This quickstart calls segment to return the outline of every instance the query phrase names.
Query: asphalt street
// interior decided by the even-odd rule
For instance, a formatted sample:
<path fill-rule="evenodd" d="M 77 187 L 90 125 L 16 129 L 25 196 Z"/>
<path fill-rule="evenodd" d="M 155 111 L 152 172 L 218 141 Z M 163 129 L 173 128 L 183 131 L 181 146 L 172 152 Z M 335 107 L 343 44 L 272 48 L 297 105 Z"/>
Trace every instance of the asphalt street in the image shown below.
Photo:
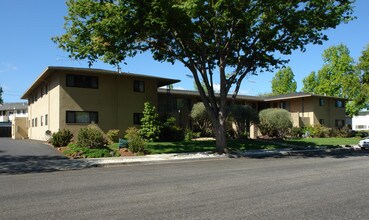
<path fill-rule="evenodd" d="M 346 156 L 331 156 L 317 155 L 309 157 L 295 157 L 252 159 L 248 158 L 195 161 L 177 163 L 95 168 L 81 170 L 46 173 L 37 173 L 0 175 L 0 219 L 368 219 L 369 213 L 369 157 L 354 155 Z"/>

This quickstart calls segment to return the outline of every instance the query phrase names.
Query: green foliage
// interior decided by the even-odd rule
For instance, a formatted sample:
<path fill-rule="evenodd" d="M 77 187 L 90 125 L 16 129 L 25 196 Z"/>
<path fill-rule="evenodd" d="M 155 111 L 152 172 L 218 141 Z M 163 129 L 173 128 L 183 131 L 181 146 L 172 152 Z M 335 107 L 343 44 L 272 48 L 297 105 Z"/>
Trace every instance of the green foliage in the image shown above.
<path fill-rule="evenodd" d="M 310 125 L 303 128 L 304 133 L 305 135 L 307 130 L 310 135 L 310 137 L 322 138 L 326 138 L 331 136 L 332 134 L 332 129 L 328 128 L 324 126 L 318 125 L 312 126 Z"/>
<path fill-rule="evenodd" d="M 190 115 L 196 127 L 197 126 L 198 127 L 204 136 L 211 136 L 213 132 L 212 129 L 212 124 L 209 116 L 207 112 L 203 103 L 199 102 L 193 105 Z"/>
<path fill-rule="evenodd" d="M 185 141 L 190 142 L 188 141 L 192 141 L 192 139 L 197 138 L 199 138 L 201 136 L 201 132 L 194 132 L 190 129 L 186 129 L 185 134 Z"/>
<path fill-rule="evenodd" d="M 104 148 L 108 144 L 108 140 L 104 137 L 103 132 L 102 132 L 98 129 L 92 126 L 88 126 L 88 127 L 83 128 L 82 127 L 78 133 L 77 141 L 77 145 L 78 145 L 83 148 Z"/>
<path fill-rule="evenodd" d="M 107 147 L 97 148 L 92 148 L 80 147 L 79 145 L 75 144 L 69 144 L 68 147 L 70 149 L 65 150 L 63 153 L 65 155 L 74 158 L 93 158 L 112 157 L 116 157 L 120 156 L 119 152 L 118 152 Z"/>
<path fill-rule="evenodd" d="M 139 131 L 140 135 L 142 136 L 150 142 L 159 140 L 159 136 L 161 131 L 161 124 L 159 120 L 159 115 L 157 114 L 155 106 L 154 106 L 149 102 L 145 102 L 144 105 L 143 116 L 141 119 L 141 127 Z"/>
<path fill-rule="evenodd" d="M 272 91 L 273 95 L 279 95 L 292 93 L 296 92 L 297 86 L 297 84 L 294 78 L 295 75 L 290 67 L 280 69 L 275 75 L 272 80 Z"/>
<path fill-rule="evenodd" d="M 247 105 L 233 105 L 232 107 L 231 105 L 230 113 L 229 122 L 233 123 L 236 127 L 233 134 L 233 131 L 229 131 L 229 135 L 227 136 L 231 136 L 235 138 L 241 138 L 246 132 L 246 127 L 250 127 L 250 122 L 258 123 L 259 119 L 257 111 L 252 108 L 251 106 Z"/>
<path fill-rule="evenodd" d="M 301 138 L 304 133 L 304 132 L 303 128 L 295 127 L 294 126 L 291 130 L 291 137 L 294 138 Z"/>
<path fill-rule="evenodd" d="M 2 99 L 3 90 L 1 86 L 0 89 L 0 104 L 3 104 L 3 97 Z"/>
<path fill-rule="evenodd" d="M 304 86 L 303 91 L 308 92 L 312 92 L 316 94 L 332 96 L 354 100 L 360 92 L 360 83 L 359 72 L 358 72 L 353 59 L 350 55 L 349 49 L 345 45 L 341 44 L 339 45 L 330 47 L 324 51 L 323 56 L 324 66 L 318 71 L 317 75 L 313 72 L 303 80 Z M 355 102 L 349 102 L 346 106 L 347 113 L 352 116 L 358 112 L 362 106 L 358 106 Z"/>
<path fill-rule="evenodd" d="M 112 129 L 114 130 L 109 130 L 106 135 L 107 135 L 107 138 L 108 136 L 110 142 L 115 143 L 117 143 L 119 139 L 119 130 L 117 129 Z"/>
<path fill-rule="evenodd" d="M 292 128 L 292 122 L 290 113 L 287 110 L 283 109 L 278 109 L 273 108 L 269 109 L 265 109 L 261 111 L 260 110 L 259 116 L 260 122 L 259 127 L 262 134 L 265 135 L 272 137 L 284 138 L 289 133 Z"/>
<path fill-rule="evenodd" d="M 52 134 L 51 140 L 51 144 L 55 147 L 60 147 L 67 146 L 71 141 L 74 135 L 71 132 L 71 131 L 67 129 L 64 129 Z"/>
<path fill-rule="evenodd" d="M 131 152 L 136 153 L 142 154 L 146 153 L 146 140 L 143 138 L 141 136 L 138 129 L 134 127 L 130 127 L 125 131 L 126 133 L 127 134 L 123 137 L 128 140 L 128 148 Z"/>
<path fill-rule="evenodd" d="M 357 65 L 358 69 L 360 72 L 360 77 L 361 87 L 359 92 L 357 96 L 354 100 L 354 101 L 358 106 L 362 108 L 367 107 L 369 106 L 369 95 L 368 97 L 369 91 L 369 43 L 364 50 L 359 58 L 359 61 Z"/>
<path fill-rule="evenodd" d="M 70 53 L 70 57 L 77 59 L 87 59 L 91 65 L 99 59 L 113 65 L 118 65 L 128 57 L 132 57 L 139 53 L 150 51 L 154 59 L 163 62 L 181 62 L 193 75 L 201 97 L 207 108 L 212 121 L 217 123 L 213 125 L 217 135 L 217 148 L 220 152 L 226 148 L 225 129 L 223 125 L 228 113 L 227 95 L 231 88 L 235 88 L 233 97 L 235 98 L 243 80 L 247 75 L 262 71 L 268 71 L 288 62 L 288 58 L 283 55 L 289 55 L 295 50 L 304 51 L 307 44 L 320 44 L 329 38 L 322 32 L 330 28 L 334 28 L 341 23 L 352 20 L 352 1 L 344 0 L 333 0 L 328 2 L 324 0 L 292 1 L 277 1 L 273 0 L 253 1 L 236 0 L 230 1 L 157 0 L 151 1 L 124 0 L 120 1 L 67 0 L 68 10 L 64 27 L 66 33 L 52 39 L 62 49 Z M 214 90 L 213 76 L 220 80 L 220 101 L 218 106 Z M 208 96 L 200 83 L 204 81 Z M 231 74 L 227 75 L 225 70 L 231 70 Z"/>
<path fill-rule="evenodd" d="M 179 141 L 183 140 L 183 133 L 181 128 L 177 126 L 176 125 L 176 118 L 172 117 L 170 117 L 163 123 L 162 127 L 159 140 L 162 141 Z"/>

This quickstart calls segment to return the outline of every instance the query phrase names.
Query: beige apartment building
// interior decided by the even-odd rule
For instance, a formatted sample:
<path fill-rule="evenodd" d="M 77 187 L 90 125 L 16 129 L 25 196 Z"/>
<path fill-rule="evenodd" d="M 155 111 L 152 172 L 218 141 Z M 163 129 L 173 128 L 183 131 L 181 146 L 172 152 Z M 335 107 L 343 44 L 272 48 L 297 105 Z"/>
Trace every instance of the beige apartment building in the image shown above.
<path fill-rule="evenodd" d="M 70 129 L 76 137 L 80 128 L 84 127 L 91 123 L 95 123 L 102 131 L 106 132 L 111 129 L 119 129 L 122 135 L 127 128 L 133 126 L 139 126 L 144 104 L 147 100 L 157 106 L 158 112 L 168 114 L 177 118 L 178 125 L 183 128 L 193 126 L 189 116 L 192 106 L 201 100 L 197 91 L 162 89 L 161 87 L 179 82 L 179 80 L 156 77 L 96 69 L 63 67 L 47 67 L 44 71 L 24 94 L 21 99 L 28 99 L 28 120 L 25 126 L 30 139 L 45 140 L 49 138 L 48 132 L 56 132 L 62 129 Z M 291 112 L 294 126 L 300 127 L 320 124 L 331 128 L 344 126 L 345 116 L 345 99 L 304 93 L 295 93 L 286 95 L 266 97 L 238 95 L 236 104 L 248 104 L 258 111 L 267 108 L 283 108 Z M 257 127 L 251 126 L 250 137 L 257 137 Z"/>
<path fill-rule="evenodd" d="M 47 131 L 56 132 L 62 129 L 70 129 L 76 138 L 79 129 L 86 126 L 91 123 L 95 123 L 102 131 L 106 132 L 111 129 L 120 129 L 123 133 L 128 127 L 140 124 L 140 117 L 143 110 L 143 103 L 148 101 L 157 106 L 157 91 L 158 87 L 179 82 L 179 80 L 170 79 L 111 71 L 95 69 L 60 67 L 48 67 L 24 94 L 21 99 L 28 99 L 29 104 L 28 109 L 29 116 L 28 121 L 28 138 L 33 139 L 44 140 L 48 138 Z"/>

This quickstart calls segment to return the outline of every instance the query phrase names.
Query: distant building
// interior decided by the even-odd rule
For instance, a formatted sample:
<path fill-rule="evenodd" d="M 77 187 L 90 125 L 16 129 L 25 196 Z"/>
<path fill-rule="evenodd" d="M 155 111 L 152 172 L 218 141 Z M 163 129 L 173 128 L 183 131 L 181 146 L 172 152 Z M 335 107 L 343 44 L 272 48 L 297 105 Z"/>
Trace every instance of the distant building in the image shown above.
<path fill-rule="evenodd" d="M 352 129 L 355 130 L 360 131 L 369 130 L 369 109 L 365 109 L 365 110 L 360 111 L 358 115 L 353 117 L 352 120 Z"/>
<path fill-rule="evenodd" d="M 12 133 L 12 123 L 13 121 L 21 119 L 26 120 L 28 116 L 28 104 L 25 102 L 19 102 L 17 103 L 3 103 L 0 107 L 0 137 L 11 137 Z"/>
<path fill-rule="evenodd" d="M 26 102 L 19 102 L 15 103 L 4 103 L 1 105 L 0 106 L 0 122 L 10 122 L 16 117 L 28 117 L 28 103 Z"/>

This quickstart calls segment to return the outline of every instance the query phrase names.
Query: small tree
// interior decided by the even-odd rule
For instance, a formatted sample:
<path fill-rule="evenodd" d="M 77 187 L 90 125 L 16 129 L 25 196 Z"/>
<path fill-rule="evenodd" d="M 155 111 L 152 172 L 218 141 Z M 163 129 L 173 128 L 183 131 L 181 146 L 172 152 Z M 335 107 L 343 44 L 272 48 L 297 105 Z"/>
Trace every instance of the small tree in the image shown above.
<path fill-rule="evenodd" d="M 278 95 L 291 93 L 296 92 L 297 86 L 297 84 L 294 78 L 295 75 L 290 67 L 289 67 L 279 70 L 273 78 L 272 81 L 272 91 L 273 95 Z"/>
<path fill-rule="evenodd" d="M 229 121 L 235 124 L 236 126 L 236 130 L 235 130 L 237 138 L 241 136 L 241 135 L 245 130 L 246 128 L 250 126 L 250 122 L 254 122 L 258 123 L 259 121 L 258 113 L 251 106 L 247 105 L 233 105 L 231 108 L 230 116 Z"/>
<path fill-rule="evenodd" d="M 211 135 L 212 133 L 212 124 L 209 116 L 207 112 L 203 103 L 199 102 L 195 104 L 194 104 L 192 108 L 191 113 L 190 115 L 193 120 L 194 124 L 199 128 L 204 135 Z"/>
<path fill-rule="evenodd" d="M 259 125 L 260 130 L 263 135 L 267 135 L 271 137 L 285 138 L 292 128 L 292 122 L 290 113 L 287 110 L 283 109 L 278 109 L 272 108 L 270 109 L 265 109 L 260 112 L 259 115 L 260 122 Z"/>
<path fill-rule="evenodd" d="M 97 128 L 94 126 L 88 126 L 84 128 L 81 128 L 79 132 L 78 131 L 77 143 L 80 147 L 89 148 L 101 148 L 105 147 L 108 143 L 108 141 L 105 137 L 102 131 L 101 131 Z"/>
<path fill-rule="evenodd" d="M 146 140 L 140 136 L 139 131 L 138 129 L 134 127 L 130 127 L 126 131 L 125 130 L 126 134 L 124 137 L 128 140 L 128 148 L 131 152 L 135 153 L 144 154 L 146 151 Z"/>
<path fill-rule="evenodd" d="M 157 114 L 155 106 L 154 106 L 149 102 L 145 102 L 144 105 L 143 116 L 141 119 L 141 128 L 139 131 L 140 135 L 146 139 L 151 142 L 156 141 L 160 138 L 159 137 L 161 129 L 161 124 L 159 120 L 159 115 Z"/>

